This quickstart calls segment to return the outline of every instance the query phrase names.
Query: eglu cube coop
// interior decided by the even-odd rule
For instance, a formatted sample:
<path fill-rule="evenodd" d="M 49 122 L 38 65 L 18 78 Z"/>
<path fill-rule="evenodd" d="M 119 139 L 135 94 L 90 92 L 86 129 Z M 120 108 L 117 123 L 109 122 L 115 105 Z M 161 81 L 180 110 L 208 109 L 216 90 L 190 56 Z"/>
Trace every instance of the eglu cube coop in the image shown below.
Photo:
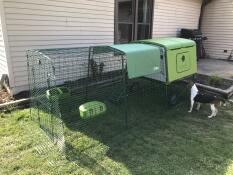
<path fill-rule="evenodd" d="M 148 77 L 164 82 L 168 84 L 172 83 L 172 82 L 192 75 L 196 73 L 197 73 L 197 62 L 196 49 L 196 45 L 194 41 L 186 39 L 180 38 L 161 38 L 157 39 L 151 39 L 138 41 L 141 43 L 144 43 L 152 45 L 159 46 L 163 49 L 163 51 L 160 58 L 161 60 L 161 73 L 159 74 L 152 74 Z"/>
<path fill-rule="evenodd" d="M 32 100 L 31 117 L 39 122 L 40 126 L 60 149 L 64 149 L 64 132 L 63 125 L 74 127 L 80 131 L 94 132 L 94 134 L 106 134 L 106 128 L 118 131 L 126 126 L 128 122 L 128 99 L 129 95 L 142 88 L 144 93 L 148 87 L 150 88 L 158 81 L 162 82 L 166 85 L 176 80 L 192 75 L 196 72 L 196 67 L 195 44 L 189 40 L 169 38 L 168 39 L 152 40 L 146 40 L 128 44 L 108 46 L 101 46 L 78 48 L 50 49 L 34 50 L 28 51 L 27 55 L 28 59 L 28 66 L 30 94 Z M 113 132 L 107 134 L 111 137 Z"/>

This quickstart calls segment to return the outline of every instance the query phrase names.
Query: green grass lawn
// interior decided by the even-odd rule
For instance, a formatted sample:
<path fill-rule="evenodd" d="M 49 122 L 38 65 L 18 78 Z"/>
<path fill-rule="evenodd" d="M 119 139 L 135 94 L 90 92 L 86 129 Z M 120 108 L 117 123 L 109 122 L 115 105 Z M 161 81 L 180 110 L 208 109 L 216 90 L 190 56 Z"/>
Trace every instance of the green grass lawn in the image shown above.
<path fill-rule="evenodd" d="M 128 129 L 123 129 L 115 125 L 111 125 L 105 121 L 103 130 L 99 129 L 93 130 L 101 133 L 90 131 L 94 127 L 85 129 L 79 128 L 78 122 L 73 115 L 73 120 L 64 118 L 65 124 L 66 150 L 63 155 L 50 143 L 47 137 L 34 121 L 29 120 L 29 109 L 16 111 L 9 114 L 1 114 L 0 123 L 0 174 L 6 175 L 19 174 L 62 174 L 98 174 L 102 175 L 109 174 L 143 174 L 147 175 L 156 174 L 161 175 L 165 174 L 192 175 L 204 175 L 209 174 L 228 175 L 233 174 L 233 108 L 229 103 L 227 107 L 221 108 L 218 116 L 210 120 L 207 117 L 210 111 L 208 106 L 203 106 L 199 112 L 195 111 L 191 114 L 187 113 L 188 107 L 186 102 L 181 103 L 175 107 L 169 108 L 165 107 L 164 103 L 155 103 L 156 99 L 151 98 L 143 105 L 139 104 L 140 99 L 132 99 L 129 108 L 129 125 Z M 117 110 L 112 112 L 117 114 Z"/>

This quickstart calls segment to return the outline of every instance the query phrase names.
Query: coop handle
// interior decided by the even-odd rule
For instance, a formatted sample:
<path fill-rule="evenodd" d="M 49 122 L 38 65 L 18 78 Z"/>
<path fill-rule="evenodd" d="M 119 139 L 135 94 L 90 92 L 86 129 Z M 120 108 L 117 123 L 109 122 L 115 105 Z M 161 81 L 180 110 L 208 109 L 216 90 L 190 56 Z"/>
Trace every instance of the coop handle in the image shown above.
<path fill-rule="evenodd" d="M 194 46 L 195 45 L 190 46 L 182 47 L 170 49 L 171 51 L 172 49 L 172 51 L 181 49 L 186 48 L 190 48 Z"/>

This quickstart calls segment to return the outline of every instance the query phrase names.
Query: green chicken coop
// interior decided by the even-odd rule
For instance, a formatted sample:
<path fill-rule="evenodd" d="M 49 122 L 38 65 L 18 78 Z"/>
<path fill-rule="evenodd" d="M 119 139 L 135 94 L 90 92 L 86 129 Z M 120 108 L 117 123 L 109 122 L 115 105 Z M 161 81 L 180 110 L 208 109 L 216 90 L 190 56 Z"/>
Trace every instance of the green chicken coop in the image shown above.
<path fill-rule="evenodd" d="M 158 74 L 153 74 L 146 76 L 149 78 L 155 79 L 167 83 L 165 84 L 169 84 L 174 81 L 193 75 L 198 72 L 197 71 L 197 65 L 196 46 L 195 42 L 191 40 L 179 38 L 161 38 L 157 39 L 153 39 L 137 41 L 138 43 L 142 43 L 152 45 L 155 47 L 159 47 L 160 49 L 160 57 L 154 57 L 154 59 L 160 59 L 160 73 Z"/>
<path fill-rule="evenodd" d="M 29 88 L 31 100 L 31 118 L 38 122 L 40 126 L 54 143 L 58 145 L 60 150 L 63 150 L 65 144 L 64 125 L 75 126 L 75 130 L 86 131 L 90 134 L 96 135 L 100 133 L 112 138 L 113 134 L 104 132 L 110 127 L 115 128 L 117 132 L 122 128 L 121 124 L 124 123 L 127 127 L 128 119 L 129 105 L 137 105 L 140 102 L 144 106 L 143 94 L 148 92 L 150 96 L 156 94 L 163 95 L 162 91 L 166 88 L 166 97 L 169 97 L 168 86 L 175 81 L 194 75 L 197 71 L 196 47 L 195 42 L 186 39 L 176 38 L 162 38 L 158 39 L 153 39 L 137 41 L 127 44 L 123 44 L 108 46 L 96 46 L 72 48 L 45 49 L 35 50 L 31 50 L 27 52 L 27 57 Z M 140 98 L 135 104 L 136 98 Z M 154 104 L 149 102 L 145 104 Z M 132 96 L 131 102 L 129 101 Z"/>

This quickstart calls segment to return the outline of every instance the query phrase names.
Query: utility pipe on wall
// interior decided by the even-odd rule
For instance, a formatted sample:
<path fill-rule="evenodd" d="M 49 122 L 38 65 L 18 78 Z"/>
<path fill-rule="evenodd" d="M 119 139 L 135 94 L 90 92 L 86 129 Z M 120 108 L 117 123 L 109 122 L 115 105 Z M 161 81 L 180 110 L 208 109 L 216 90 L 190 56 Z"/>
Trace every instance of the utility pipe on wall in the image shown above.
<path fill-rule="evenodd" d="M 200 15 L 199 20 L 198 29 L 201 30 L 201 28 L 203 17 L 205 6 L 212 2 L 213 1 L 215 0 L 203 0 L 202 3 Z"/>

